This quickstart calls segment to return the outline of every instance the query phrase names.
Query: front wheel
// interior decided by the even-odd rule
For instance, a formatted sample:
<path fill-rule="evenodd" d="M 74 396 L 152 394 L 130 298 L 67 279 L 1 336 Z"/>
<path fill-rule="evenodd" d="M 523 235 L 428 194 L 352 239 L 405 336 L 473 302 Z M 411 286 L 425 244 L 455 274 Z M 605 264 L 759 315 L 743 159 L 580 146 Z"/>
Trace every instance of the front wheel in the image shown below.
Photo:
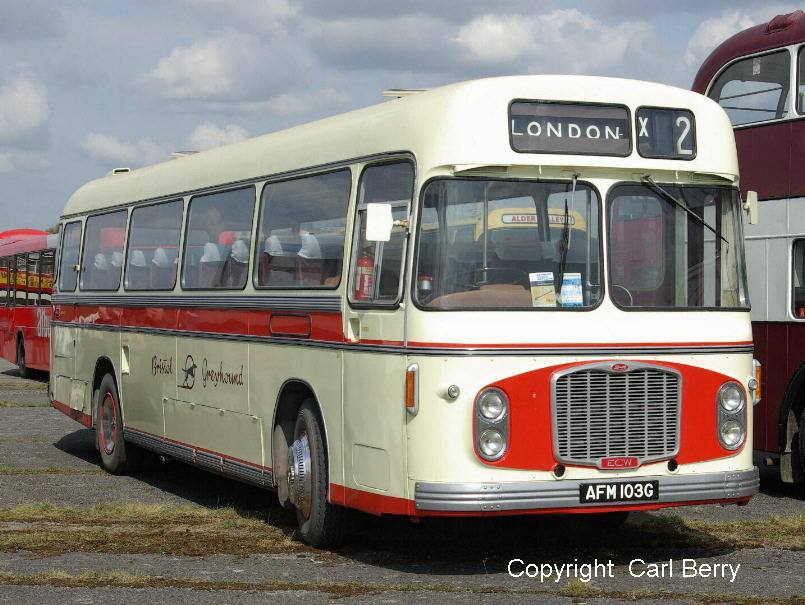
<path fill-rule="evenodd" d="M 326 447 L 316 405 L 311 398 L 302 403 L 294 429 L 294 440 L 289 449 L 288 460 L 288 485 L 290 499 L 296 509 L 298 523 L 302 540 L 309 545 L 319 548 L 332 548 L 342 544 L 346 536 L 348 517 L 348 510 L 330 503 L 327 498 L 329 485 Z"/>
<path fill-rule="evenodd" d="M 141 450 L 132 444 L 126 444 L 123 437 L 123 425 L 117 389 L 114 379 L 111 374 L 106 374 L 103 378 L 97 391 L 97 420 L 96 424 L 97 438 L 103 467 L 110 473 L 116 475 L 124 475 L 135 471 L 141 459 Z"/>

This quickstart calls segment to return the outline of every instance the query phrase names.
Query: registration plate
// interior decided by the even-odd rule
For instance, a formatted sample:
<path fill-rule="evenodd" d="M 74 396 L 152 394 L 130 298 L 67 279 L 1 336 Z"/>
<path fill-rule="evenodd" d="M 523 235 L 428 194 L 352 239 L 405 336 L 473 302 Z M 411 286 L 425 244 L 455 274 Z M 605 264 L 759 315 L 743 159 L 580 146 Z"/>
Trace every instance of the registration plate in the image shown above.
<path fill-rule="evenodd" d="M 604 483 L 582 483 L 579 488 L 580 492 L 580 503 L 604 503 L 630 501 L 640 501 L 659 500 L 659 484 L 658 480 L 648 481 L 612 482 Z"/>

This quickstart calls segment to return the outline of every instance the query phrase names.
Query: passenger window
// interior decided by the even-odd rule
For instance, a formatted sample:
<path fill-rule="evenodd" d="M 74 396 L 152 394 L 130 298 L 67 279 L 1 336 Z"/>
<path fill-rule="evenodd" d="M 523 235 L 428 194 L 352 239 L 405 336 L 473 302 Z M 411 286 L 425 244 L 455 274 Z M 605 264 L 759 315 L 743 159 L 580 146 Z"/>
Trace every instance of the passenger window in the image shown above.
<path fill-rule="evenodd" d="M 784 118 L 788 116 L 790 65 L 790 58 L 788 50 L 782 50 L 764 55 L 751 57 L 735 62 L 719 75 L 710 90 L 709 96 L 723 107 L 729 116 L 733 126 L 738 125 Z"/>
<path fill-rule="evenodd" d="M 42 306 L 47 306 L 51 304 L 51 299 L 53 284 L 54 260 L 54 250 L 48 250 L 41 253 L 39 273 L 39 287 L 40 293 L 39 304 Z"/>
<path fill-rule="evenodd" d="M 792 262 L 793 266 L 792 287 L 792 301 L 793 307 L 792 311 L 794 316 L 799 319 L 805 319 L 805 239 L 795 240 L 793 245 Z"/>
<path fill-rule="evenodd" d="M 340 282 L 342 270 L 346 217 L 351 185 L 351 174 L 348 169 L 335 172 L 268 184 L 264 188 L 262 196 L 255 271 L 255 286 L 265 288 L 336 288 Z"/>
<path fill-rule="evenodd" d="M 72 292 L 76 290 L 77 274 L 75 268 L 78 263 L 81 238 L 81 223 L 77 221 L 66 224 L 63 231 L 62 240 L 62 248 L 60 256 L 59 283 L 59 292 Z"/>
<path fill-rule="evenodd" d="M 244 289 L 247 278 L 255 193 L 254 186 L 240 189 L 193 197 L 190 203 L 182 273 L 182 286 L 187 289 Z"/>
<path fill-rule="evenodd" d="M 805 46 L 800 48 L 798 55 L 798 84 L 797 107 L 797 111 L 802 114 L 805 114 L 805 67 L 804 63 L 805 55 Z"/>
<path fill-rule="evenodd" d="M 28 277 L 27 266 L 27 259 L 25 254 L 21 254 L 16 256 L 16 273 L 15 304 L 18 306 L 25 306 L 27 303 Z"/>
<path fill-rule="evenodd" d="M 127 211 L 124 210 L 90 217 L 86 221 L 80 278 L 80 290 L 85 291 L 110 291 L 117 290 L 120 285 L 124 243 L 127 218 Z"/>
<path fill-rule="evenodd" d="M 9 281 L 8 258 L 0 258 L 0 306 L 6 306 L 8 303 L 8 285 Z"/>
<path fill-rule="evenodd" d="M 175 286 L 178 262 L 178 256 L 183 208 L 183 201 L 177 201 L 138 207 L 132 211 L 131 224 L 128 238 L 125 277 L 125 290 L 172 290 Z"/>
<path fill-rule="evenodd" d="M 40 286 L 40 252 L 33 252 L 28 254 L 27 265 L 27 283 L 28 305 L 35 306 L 39 304 Z"/>
<path fill-rule="evenodd" d="M 410 162 L 369 166 L 361 175 L 356 225 L 356 243 L 354 247 L 352 266 L 352 281 L 349 294 L 351 302 L 361 304 L 395 304 L 399 298 L 407 231 L 399 227 L 394 227 L 389 242 L 366 241 L 366 205 L 372 203 L 389 203 L 392 207 L 392 216 L 395 221 L 408 219 L 409 207 L 413 192 L 414 170 Z"/>

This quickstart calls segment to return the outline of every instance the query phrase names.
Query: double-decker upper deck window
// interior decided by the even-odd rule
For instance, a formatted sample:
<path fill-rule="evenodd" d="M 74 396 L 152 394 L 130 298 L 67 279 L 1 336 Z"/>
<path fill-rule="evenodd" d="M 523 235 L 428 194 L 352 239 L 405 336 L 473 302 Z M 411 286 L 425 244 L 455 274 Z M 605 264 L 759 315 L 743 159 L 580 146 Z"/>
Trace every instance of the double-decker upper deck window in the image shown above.
<path fill-rule="evenodd" d="M 123 259 L 123 250 L 128 212 L 123 210 L 105 214 L 92 216 L 87 219 L 85 229 L 80 278 L 80 289 L 86 291 L 106 291 L 117 290 L 120 284 Z"/>
<path fill-rule="evenodd" d="M 81 223 L 77 221 L 65 224 L 62 236 L 62 248 L 60 256 L 59 281 L 59 292 L 71 292 L 75 291 L 77 282 L 77 272 L 75 268 L 78 263 L 81 238 Z"/>
<path fill-rule="evenodd" d="M 124 287 L 128 290 L 170 290 L 174 288 L 177 270 L 183 204 L 181 200 L 135 208 L 132 212 L 128 245 Z"/>
<path fill-rule="evenodd" d="M 246 283 L 249 265 L 251 232 L 255 197 L 255 187 L 239 189 L 193 197 L 190 203 L 182 272 L 182 286 L 189 289 L 242 289 Z"/>
<path fill-rule="evenodd" d="M 339 285 L 341 277 L 347 208 L 351 184 L 351 173 L 348 169 L 268 184 L 263 189 L 254 282 L 257 287 L 334 288 Z"/>
<path fill-rule="evenodd" d="M 725 109 L 733 125 L 738 125 L 784 118 L 788 116 L 790 68 L 790 57 L 788 49 L 737 61 L 725 69 L 714 82 L 708 94 Z"/>
<path fill-rule="evenodd" d="M 366 205 L 372 203 L 385 203 L 391 206 L 394 220 L 408 219 L 409 206 L 413 191 L 414 169 L 410 162 L 369 166 L 363 173 L 360 181 L 356 233 L 356 244 L 353 253 L 352 285 L 350 289 L 350 301 L 360 304 L 394 304 L 398 300 L 407 232 L 402 228 L 394 228 L 388 242 L 366 241 Z"/>
<path fill-rule="evenodd" d="M 429 309 L 581 309 L 597 305 L 601 295 L 601 270 L 599 260 L 599 202 L 595 191 L 587 184 L 577 182 L 574 194 L 571 182 L 537 182 L 527 181 L 439 179 L 430 182 L 424 192 L 419 222 L 415 298 L 420 306 Z"/>
<path fill-rule="evenodd" d="M 614 186 L 608 197 L 610 294 L 615 303 L 622 308 L 718 308 L 743 309 L 748 306 L 743 268 L 743 243 L 738 191 L 722 187 L 649 185 L 635 183 Z"/>

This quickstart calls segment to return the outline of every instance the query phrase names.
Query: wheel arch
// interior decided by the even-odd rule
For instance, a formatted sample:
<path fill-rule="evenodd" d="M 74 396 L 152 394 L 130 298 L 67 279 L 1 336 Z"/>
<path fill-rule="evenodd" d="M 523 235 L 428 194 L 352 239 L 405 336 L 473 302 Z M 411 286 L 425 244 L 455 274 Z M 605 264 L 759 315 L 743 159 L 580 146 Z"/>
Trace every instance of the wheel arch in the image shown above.
<path fill-rule="evenodd" d="M 331 462 L 327 424 L 321 406 L 320 401 L 313 386 L 306 380 L 299 378 L 290 378 L 285 380 L 279 388 L 275 404 L 271 426 L 272 435 L 275 427 L 281 422 L 290 422 L 295 423 L 298 414 L 303 402 L 308 399 L 313 399 L 315 405 L 318 418 L 321 424 L 329 467 Z M 273 457 L 273 447 L 268 450 L 271 457 L 271 469 L 277 468 Z"/>
<path fill-rule="evenodd" d="M 121 423 L 123 420 L 123 407 L 120 395 L 119 382 L 114 364 L 108 356 L 101 356 L 96 360 L 92 378 L 91 397 L 91 413 L 93 426 L 97 426 L 97 407 L 98 403 L 94 395 L 99 388 L 105 374 L 111 374 L 113 380 L 117 388 L 118 404 L 120 408 L 121 418 Z"/>
<path fill-rule="evenodd" d="M 779 412 L 778 423 L 778 450 L 782 457 L 790 456 L 795 451 L 793 438 L 801 425 L 805 411 L 805 363 L 801 363 L 786 386 Z M 800 474 L 792 469 L 789 477 L 783 476 L 783 481 L 800 481 Z M 796 426 L 791 430 L 789 423 L 792 419 Z M 792 464 L 797 465 L 797 460 L 791 460 Z M 780 469 L 783 474 L 784 469 Z"/>

